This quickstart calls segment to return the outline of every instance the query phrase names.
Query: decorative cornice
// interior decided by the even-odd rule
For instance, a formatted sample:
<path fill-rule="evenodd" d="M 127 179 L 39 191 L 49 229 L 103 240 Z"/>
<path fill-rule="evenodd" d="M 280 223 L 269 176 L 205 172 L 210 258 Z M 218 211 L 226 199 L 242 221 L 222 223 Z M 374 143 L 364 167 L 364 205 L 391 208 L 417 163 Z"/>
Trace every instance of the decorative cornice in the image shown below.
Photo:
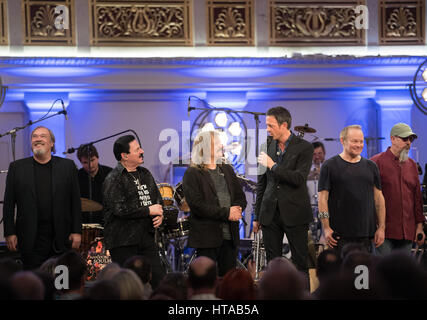
<path fill-rule="evenodd" d="M 22 58 L 18 57 L 0 58 L 0 65 L 45 66 L 62 66 L 64 67 L 122 65 L 144 66 L 151 65 L 173 65 L 229 67 L 269 66 L 286 65 L 308 65 L 312 64 L 337 65 L 418 65 L 427 59 L 427 57 L 417 56 L 374 56 L 358 57 L 345 55 L 341 56 L 311 55 L 288 58 L 185 58 L 72 58 L 42 58 L 30 57 Z"/>

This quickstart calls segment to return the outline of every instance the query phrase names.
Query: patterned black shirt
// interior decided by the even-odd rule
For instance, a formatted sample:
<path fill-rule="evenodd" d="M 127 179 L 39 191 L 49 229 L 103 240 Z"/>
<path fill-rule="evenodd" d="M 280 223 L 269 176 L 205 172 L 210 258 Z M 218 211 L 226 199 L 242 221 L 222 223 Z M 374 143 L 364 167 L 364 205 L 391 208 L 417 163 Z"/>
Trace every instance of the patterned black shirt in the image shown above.
<path fill-rule="evenodd" d="M 157 203 L 163 205 L 162 197 L 154 179 L 150 172 L 146 168 L 138 167 L 136 172 L 130 174 L 119 161 L 117 166 L 109 173 L 105 180 L 103 187 L 104 221 L 104 238 L 107 249 L 123 246 L 137 245 L 141 244 L 142 234 L 146 232 L 154 232 L 151 216 L 149 214 L 149 206 Z"/>

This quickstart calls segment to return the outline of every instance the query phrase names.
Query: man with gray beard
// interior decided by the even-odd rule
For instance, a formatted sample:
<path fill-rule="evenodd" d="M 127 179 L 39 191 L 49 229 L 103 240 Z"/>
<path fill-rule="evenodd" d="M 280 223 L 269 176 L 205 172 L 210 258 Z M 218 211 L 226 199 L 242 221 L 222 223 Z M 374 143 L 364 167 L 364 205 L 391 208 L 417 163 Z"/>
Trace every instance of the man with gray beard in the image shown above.
<path fill-rule="evenodd" d="M 411 251 L 413 242 L 417 242 L 421 246 L 424 242 L 425 236 L 423 232 L 423 226 L 424 218 L 423 214 L 421 190 L 418 175 L 417 165 L 408 155 L 412 142 L 418 137 L 406 123 L 398 123 L 390 130 L 391 146 L 384 152 L 375 155 L 372 159 L 377 165 L 380 172 L 382 188 L 386 206 L 386 219 L 385 240 L 383 244 L 377 249 L 380 254 L 385 255 L 389 253 L 393 250 L 400 250 Z"/>
<path fill-rule="evenodd" d="M 44 261 L 53 256 L 58 255 L 72 248 L 78 249 L 81 242 L 81 210 L 80 193 L 77 175 L 77 167 L 72 160 L 60 158 L 52 155 L 55 151 L 55 136 L 51 130 L 40 125 L 31 132 L 31 148 L 33 156 L 12 162 L 9 166 L 4 197 L 3 215 L 4 219 L 4 233 L 9 251 L 19 251 L 23 262 L 24 268 L 29 270 L 38 268 Z"/>

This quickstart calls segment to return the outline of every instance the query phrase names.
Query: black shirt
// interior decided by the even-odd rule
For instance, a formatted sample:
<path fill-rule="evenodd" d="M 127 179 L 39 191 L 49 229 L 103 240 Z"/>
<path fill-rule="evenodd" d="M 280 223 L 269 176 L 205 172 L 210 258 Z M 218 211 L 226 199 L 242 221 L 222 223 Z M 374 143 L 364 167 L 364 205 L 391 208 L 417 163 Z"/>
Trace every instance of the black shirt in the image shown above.
<path fill-rule="evenodd" d="M 102 204 L 103 200 L 102 193 L 102 186 L 106 177 L 108 173 L 112 171 L 112 168 L 104 165 L 99 165 L 99 169 L 96 175 L 91 179 L 92 185 L 92 200 Z M 80 190 L 81 197 L 89 199 L 89 190 L 88 173 L 82 168 L 78 171 L 78 175 Z"/>
<path fill-rule="evenodd" d="M 34 177 L 37 200 L 38 224 L 41 225 L 47 225 L 52 223 L 52 162 L 51 160 L 45 164 L 41 164 L 33 159 L 34 169 Z"/>
<path fill-rule="evenodd" d="M 376 215 L 374 197 L 374 186 L 381 190 L 380 174 L 377 165 L 372 161 L 362 157 L 360 161 L 356 163 L 347 162 L 338 155 L 325 161 L 321 168 L 318 191 L 327 190 L 329 191 L 328 205 L 330 218 L 330 227 L 342 237 L 345 238 L 373 237 L 376 230 Z"/>

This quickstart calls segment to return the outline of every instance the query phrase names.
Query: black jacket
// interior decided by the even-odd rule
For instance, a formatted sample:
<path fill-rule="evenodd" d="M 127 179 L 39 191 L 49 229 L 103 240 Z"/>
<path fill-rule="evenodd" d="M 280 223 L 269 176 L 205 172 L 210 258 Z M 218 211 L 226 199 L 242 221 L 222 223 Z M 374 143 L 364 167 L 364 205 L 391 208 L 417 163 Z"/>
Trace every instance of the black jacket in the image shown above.
<path fill-rule="evenodd" d="M 11 163 L 8 170 L 4 200 L 3 212 L 4 222 L 4 236 L 17 235 L 18 239 L 18 248 L 21 253 L 30 253 L 34 248 L 37 232 L 38 218 L 36 192 L 34 180 L 34 170 L 33 157 L 28 157 Z M 81 233 L 81 204 L 76 165 L 72 160 L 52 156 L 52 209 L 55 234 L 55 246 L 58 251 L 64 251 L 69 248 L 70 243 L 68 238 L 71 233 Z M 16 217 L 16 225 L 14 220 L 15 212 L 15 204 L 17 208 Z"/>
<path fill-rule="evenodd" d="M 189 247 L 198 248 L 212 248 L 219 247 L 223 241 L 222 226 L 222 222 L 229 222 L 233 245 L 239 246 L 239 222 L 232 222 L 228 220 L 230 208 L 224 207 L 220 207 L 214 184 L 208 171 L 194 167 L 190 167 L 186 171 L 183 178 L 183 186 L 185 198 L 190 208 L 189 229 L 189 236 L 188 243 Z M 231 206 L 240 206 L 244 211 L 247 204 L 245 195 L 231 165 L 219 165 L 220 169 L 224 175 L 230 193 L 231 201 Z"/>
<path fill-rule="evenodd" d="M 282 221 L 286 226 L 293 226 L 306 224 L 310 223 L 313 219 L 306 183 L 307 177 L 311 167 L 313 154 L 313 148 L 312 144 L 294 135 L 289 143 L 282 162 L 274 170 L 266 169 L 265 173 L 258 176 L 254 220 L 259 221 L 261 225 L 269 225 L 273 218 L 278 204 Z M 278 156 L 276 152 L 277 140 L 273 140 L 268 147 L 267 154 L 277 163 Z"/>
<path fill-rule="evenodd" d="M 134 182 L 129 179 L 129 174 L 120 162 L 117 166 L 109 173 L 104 182 L 103 188 L 104 218 L 104 238 L 107 249 L 123 246 L 137 245 L 141 243 L 142 233 L 147 232 L 155 233 L 151 217 L 149 214 L 149 206 L 140 206 L 138 192 Z M 163 205 L 161 195 L 153 177 L 147 168 L 137 167 L 140 176 L 144 176 L 148 182 L 147 187 L 153 204 L 157 203 Z"/>

